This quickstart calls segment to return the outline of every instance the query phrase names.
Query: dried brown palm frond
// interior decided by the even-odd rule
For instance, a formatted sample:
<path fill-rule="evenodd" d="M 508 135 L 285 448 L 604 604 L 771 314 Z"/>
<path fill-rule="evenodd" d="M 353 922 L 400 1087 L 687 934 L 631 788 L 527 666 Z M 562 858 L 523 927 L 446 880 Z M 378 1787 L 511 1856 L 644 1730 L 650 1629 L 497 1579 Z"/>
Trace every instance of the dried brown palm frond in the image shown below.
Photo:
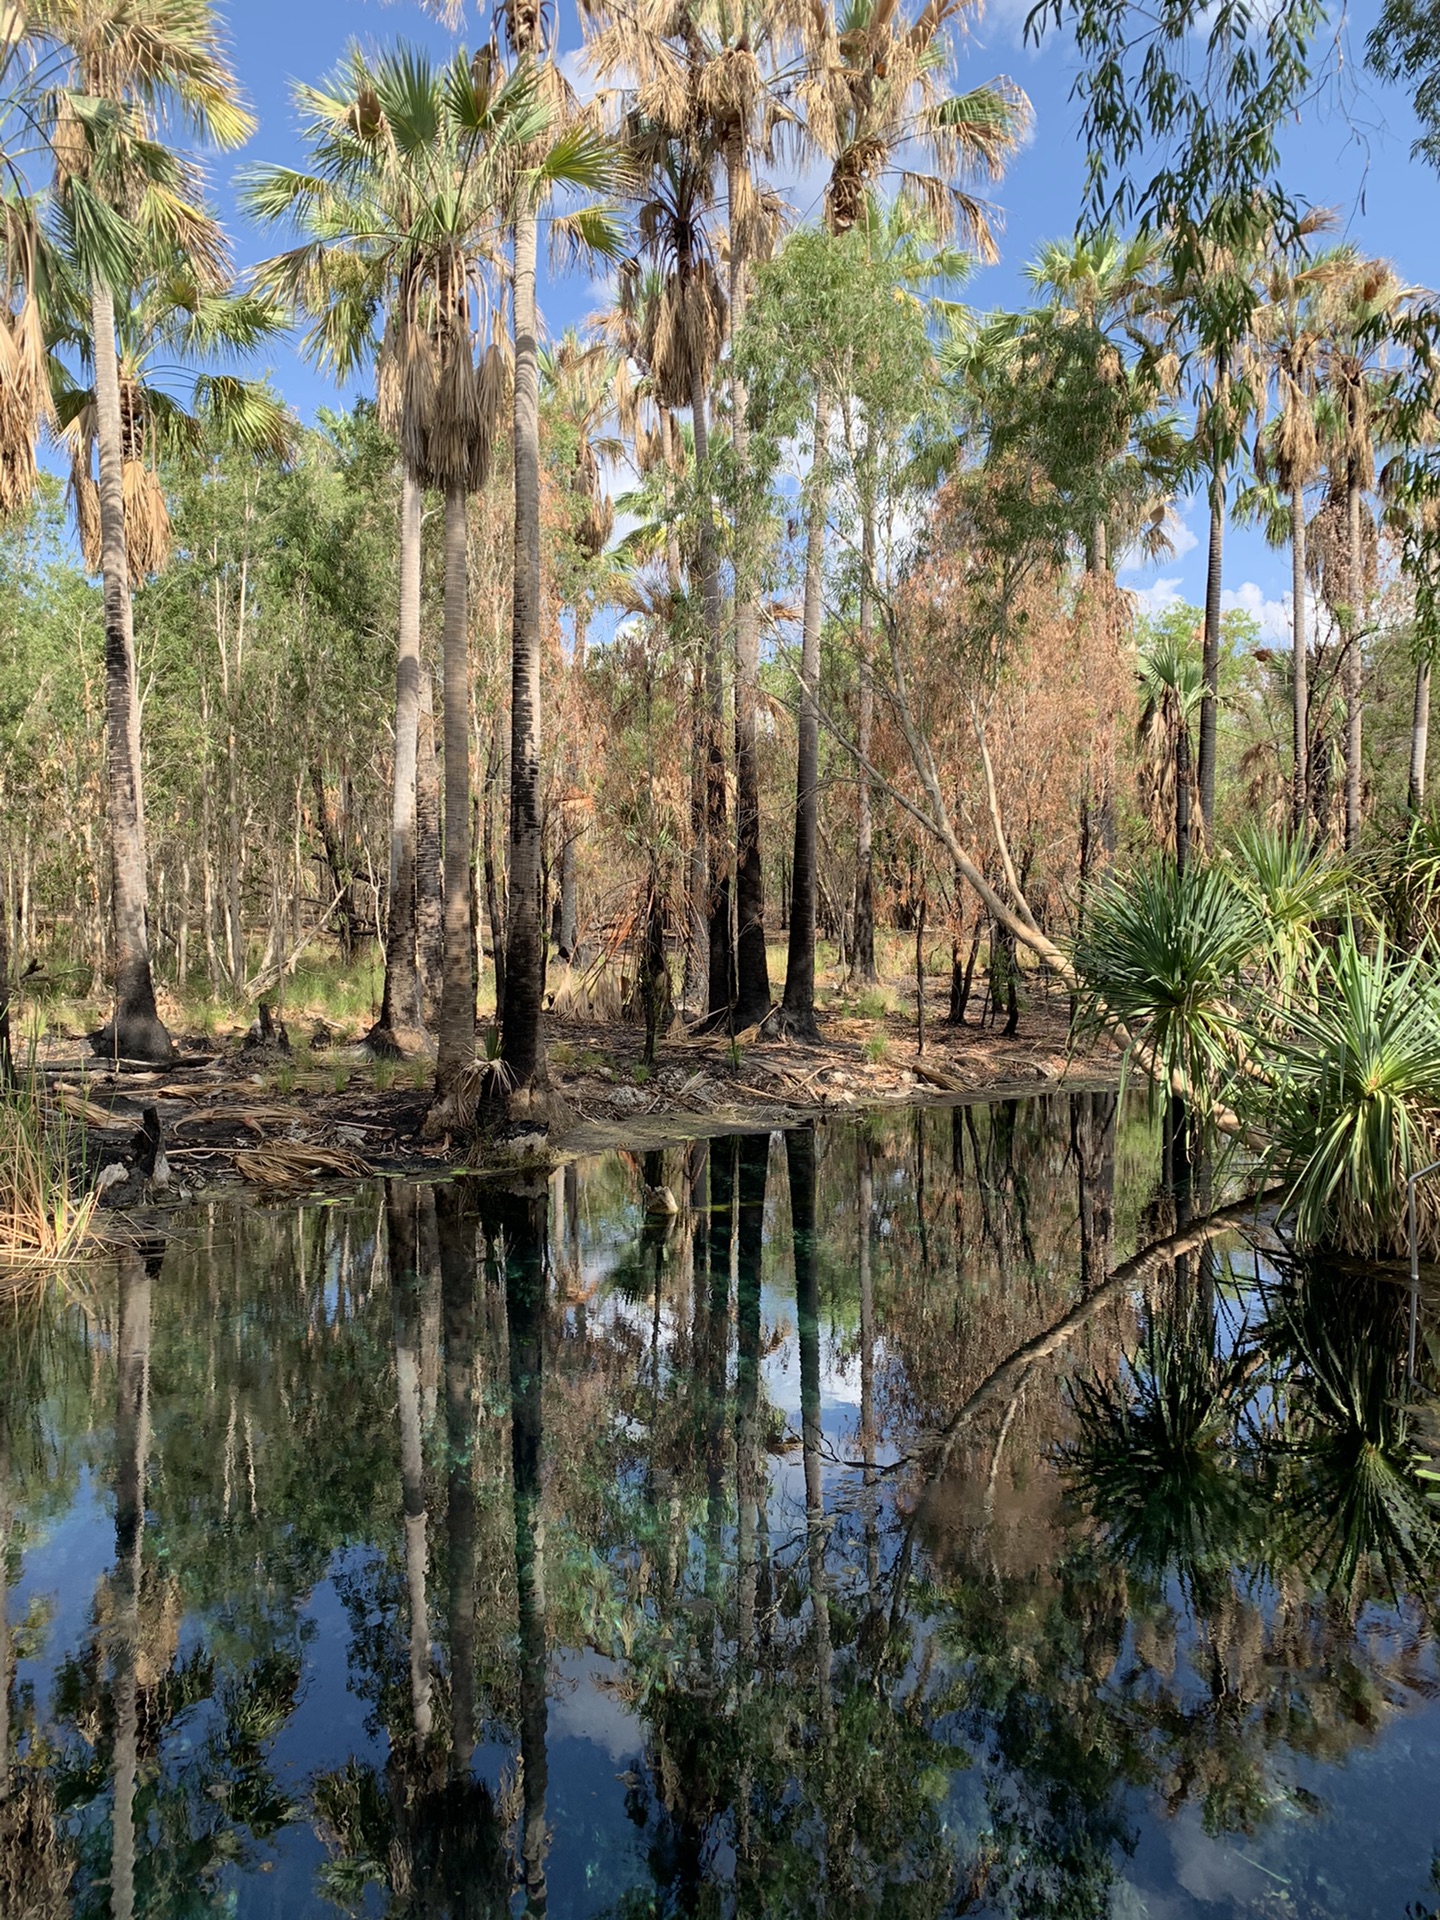
<path fill-rule="evenodd" d="M 43 327 L 38 301 L 33 290 L 35 233 L 26 210 L 5 209 L 3 235 L 10 284 L 4 308 L 0 310 L 0 516 L 12 513 L 28 503 L 35 481 L 35 443 L 39 426 L 54 419 Z"/>
<path fill-rule="evenodd" d="M 130 459 L 122 467 L 122 487 L 128 566 L 132 581 L 161 572 L 170 557 L 171 527 L 163 488 L 153 467 L 146 460 Z"/>
<path fill-rule="evenodd" d="M 676 273 L 667 279 L 657 300 L 647 310 L 640 340 L 640 357 L 651 367 L 656 400 L 672 408 L 688 407 L 696 387 L 707 384 L 725 336 L 726 300 L 718 275 L 709 259 L 700 259 L 685 276 Z"/>
<path fill-rule="evenodd" d="M 721 149 L 730 157 L 732 149 L 742 149 L 755 123 L 764 83 L 759 63 L 747 44 L 727 47 L 701 64 L 696 89 L 698 107 L 712 126 Z"/>
<path fill-rule="evenodd" d="M 321 1177 L 351 1181 L 374 1178 L 374 1170 L 364 1159 L 349 1150 L 286 1143 L 274 1144 L 235 1154 L 235 1171 L 248 1183 L 263 1188 L 283 1190 L 306 1186 Z"/>

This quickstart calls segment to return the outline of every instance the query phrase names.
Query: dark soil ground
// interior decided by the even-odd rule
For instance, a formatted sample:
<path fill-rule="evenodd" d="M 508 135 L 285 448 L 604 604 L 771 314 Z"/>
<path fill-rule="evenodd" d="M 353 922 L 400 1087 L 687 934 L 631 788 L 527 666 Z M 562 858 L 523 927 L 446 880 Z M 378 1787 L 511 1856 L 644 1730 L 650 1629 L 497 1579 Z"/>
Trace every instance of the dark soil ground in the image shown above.
<path fill-rule="evenodd" d="M 552 1020 L 547 1031 L 552 1085 L 572 1118 L 546 1145 L 560 1159 L 613 1146 L 651 1146 L 690 1135 L 793 1123 L 808 1116 L 858 1108 L 1031 1093 L 1063 1081 L 1076 1087 L 1114 1081 L 1118 1062 L 1109 1048 L 1077 1058 L 1068 1048 L 1068 1001 L 1031 983 L 1015 1038 L 1005 1038 L 999 1026 L 955 1025 L 927 1017 L 923 1051 L 917 1052 L 914 1016 L 895 991 L 869 997 L 864 1010 L 828 1011 L 818 1046 L 747 1034 L 697 1037 L 677 1023 L 647 1069 L 641 1028 Z M 90 1168 L 135 1156 L 132 1144 L 147 1108 L 158 1116 L 171 1184 L 141 1201 L 170 1201 L 242 1179 L 258 1190 L 299 1192 L 329 1180 L 362 1177 L 372 1172 L 417 1172 L 463 1161 L 484 1168 L 486 1147 L 458 1137 L 427 1141 L 422 1130 L 431 1099 L 429 1062 L 375 1060 L 354 1035 L 308 1025 L 292 1015 L 288 1047 L 248 1045 L 241 1020 L 201 1040 L 179 1037 L 180 1062 L 165 1070 L 116 1069 L 90 1056 L 80 1035 L 48 1032 L 35 1059 Z M 113 1194 L 122 1206 L 140 1199 L 133 1181 Z"/>

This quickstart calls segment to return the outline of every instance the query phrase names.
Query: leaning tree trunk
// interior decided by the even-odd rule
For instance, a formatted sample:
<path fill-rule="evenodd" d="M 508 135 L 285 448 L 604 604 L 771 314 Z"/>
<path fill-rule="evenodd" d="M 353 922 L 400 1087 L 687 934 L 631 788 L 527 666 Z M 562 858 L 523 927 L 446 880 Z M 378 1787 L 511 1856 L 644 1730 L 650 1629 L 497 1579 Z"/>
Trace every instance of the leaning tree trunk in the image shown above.
<path fill-rule="evenodd" d="M 810 478 L 798 719 L 796 797 L 791 905 L 783 1015 L 787 1029 L 805 1038 L 820 1038 L 814 1010 L 818 816 L 820 637 L 822 606 L 824 539 L 827 516 L 826 436 L 828 431 L 828 407 L 822 395 L 816 403 L 815 447 Z"/>
<path fill-rule="evenodd" d="M 1200 810 L 1205 841 L 1213 844 L 1218 724 L 1218 691 L 1221 638 L 1221 600 L 1227 475 L 1225 461 L 1217 459 L 1211 478 L 1209 536 L 1202 650 L 1202 695 L 1199 719 L 1197 769 Z"/>
<path fill-rule="evenodd" d="M 514 444 L 515 500 L 512 645 L 511 794 L 505 997 L 502 1050 L 511 1095 L 546 1083 L 542 1009 L 545 953 L 541 893 L 542 844 L 540 634 L 540 463 L 536 294 L 536 218 L 532 209 L 517 215 L 514 233 Z"/>
<path fill-rule="evenodd" d="M 736 852 L 735 885 L 737 930 L 735 1025 L 741 1029 L 764 1019 L 772 1005 L 765 935 L 757 733 L 760 607 L 758 585 L 747 533 L 749 491 L 747 393 L 732 364 L 731 381 L 732 443 L 738 483 L 735 516 L 735 632 Z M 731 340 L 742 323 L 747 295 L 747 259 L 738 235 L 743 228 L 736 211 L 746 183 L 743 150 L 738 140 L 727 164 L 731 243 L 729 285 Z"/>
<path fill-rule="evenodd" d="M 112 855 L 112 906 L 116 1013 L 94 1040 L 98 1051 L 112 1056 L 161 1063 L 174 1057 L 170 1036 L 158 1017 L 148 948 L 146 855 L 140 753 L 140 717 L 135 675 L 132 611 L 125 529 L 121 403 L 113 294 L 99 281 L 91 289 L 91 320 L 98 452 L 106 680 L 106 808 Z"/>
<path fill-rule="evenodd" d="M 706 829 L 708 872 L 708 1011 L 712 1016 L 729 1010 L 734 1001 L 734 956 L 732 939 L 725 765 L 724 761 L 721 592 L 708 493 L 708 422 L 704 372 L 697 360 L 693 373 L 691 404 L 697 483 L 701 496 L 698 543 L 706 638 L 705 667 L 706 721 L 705 757 Z"/>
<path fill-rule="evenodd" d="M 1348 609 L 1344 686 L 1345 708 L 1345 848 L 1352 853 L 1358 845 L 1361 821 L 1362 779 L 1362 707 L 1363 677 L 1361 651 L 1363 576 L 1361 493 L 1358 459 L 1352 453 L 1347 464 L 1347 593 Z M 1351 397 L 1353 433 L 1356 397 Z"/>
<path fill-rule="evenodd" d="M 1309 816 L 1308 721 L 1308 662 L 1305 613 L 1306 569 L 1306 529 L 1302 488 L 1297 482 L 1291 486 L 1290 510 L 1292 555 L 1293 739 L 1292 823 L 1297 834 L 1304 829 Z"/>
<path fill-rule="evenodd" d="M 424 1015 L 417 958 L 417 784 L 420 681 L 420 619 L 423 488 L 407 469 L 402 488 L 398 635 L 393 783 L 385 980 L 378 1029 L 402 1045 L 423 1035 Z"/>
<path fill-rule="evenodd" d="M 1417 663 L 1414 696 L 1408 790 L 1408 806 L 1412 817 L 1418 817 L 1423 810 L 1425 798 L 1429 719 L 1431 665 L 1428 658 L 1423 658 Z"/>
<path fill-rule="evenodd" d="M 869 772 L 874 706 L 871 648 L 873 608 L 873 576 L 875 557 L 874 501 L 867 498 L 863 508 L 861 570 L 859 587 L 857 744 L 859 766 L 858 787 L 855 909 L 852 971 L 861 984 L 874 984 L 878 981 L 874 942 L 873 793 Z"/>
<path fill-rule="evenodd" d="M 468 643 L 467 494 L 463 483 L 446 489 L 444 519 L 444 826 L 443 875 L 444 879 L 443 982 L 438 1038 L 436 1089 L 438 1097 L 445 1098 L 475 1058 L 475 986 L 470 894 L 470 791 L 469 768 L 470 716 Z"/>

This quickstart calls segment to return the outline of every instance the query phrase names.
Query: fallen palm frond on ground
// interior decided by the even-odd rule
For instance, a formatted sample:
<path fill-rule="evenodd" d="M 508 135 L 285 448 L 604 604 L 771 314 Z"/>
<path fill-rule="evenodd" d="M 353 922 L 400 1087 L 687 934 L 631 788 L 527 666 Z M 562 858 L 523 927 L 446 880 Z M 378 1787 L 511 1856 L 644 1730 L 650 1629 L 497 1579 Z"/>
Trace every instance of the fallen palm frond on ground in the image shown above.
<path fill-rule="evenodd" d="M 287 1143 L 277 1143 L 237 1153 L 234 1157 L 235 1171 L 251 1185 L 274 1190 L 285 1190 L 305 1186 L 319 1176 L 347 1180 L 362 1180 L 374 1177 L 374 1169 L 358 1155 L 346 1149 Z"/>

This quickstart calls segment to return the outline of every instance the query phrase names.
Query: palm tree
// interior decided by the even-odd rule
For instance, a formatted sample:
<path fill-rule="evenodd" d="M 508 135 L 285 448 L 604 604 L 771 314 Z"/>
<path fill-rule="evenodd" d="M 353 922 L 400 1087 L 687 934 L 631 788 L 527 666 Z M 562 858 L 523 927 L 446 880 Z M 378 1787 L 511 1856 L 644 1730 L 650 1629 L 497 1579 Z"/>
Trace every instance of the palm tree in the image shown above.
<path fill-rule="evenodd" d="M 145 275 L 132 222 L 141 221 L 150 240 L 167 239 L 171 254 L 190 262 L 199 280 L 219 281 L 221 254 L 217 230 L 198 206 L 194 171 L 152 136 L 156 119 L 171 113 L 221 148 L 241 144 L 254 124 L 239 102 L 209 0 L 41 0 L 29 11 L 33 35 L 56 48 L 64 73 L 52 98 L 49 132 L 57 173 L 57 223 L 88 289 L 106 644 L 107 811 L 113 863 L 115 1014 L 96 1042 L 112 1055 L 165 1062 L 174 1052 L 156 1007 L 148 944 L 146 848 L 131 596 L 124 503 L 126 438 L 116 330 L 116 297 Z"/>
<path fill-rule="evenodd" d="M 1316 564 L 1323 590 L 1340 626 L 1343 645 L 1345 721 L 1345 847 L 1353 852 L 1360 832 L 1364 612 L 1375 570 L 1376 527 L 1364 504 L 1364 495 L 1374 489 L 1376 441 L 1393 378 L 1386 364 L 1397 321 L 1409 292 L 1386 261 L 1359 259 L 1326 291 L 1327 318 L 1317 376 L 1329 416 L 1326 455 L 1330 497 L 1317 520 Z"/>
<path fill-rule="evenodd" d="M 574 438 L 574 462 L 570 485 L 579 574 L 570 593 L 574 626 L 571 663 L 578 709 L 586 662 L 586 637 L 594 593 L 600 581 L 598 564 L 614 528 L 614 506 L 604 486 L 601 461 L 619 456 L 620 442 L 603 428 L 615 407 L 622 366 L 603 342 L 583 343 L 572 329 L 553 348 L 541 350 L 540 373 L 547 410 L 561 419 Z M 579 939 L 574 822 L 562 811 L 562 838 L 558 953 L 571 959 Z M 578 790 L 580 775 L 578 755 L 573 741 L 566 760 L 567 797 Z"/>
<path fill-rule="evenodd" d="M 946 88 L 944 32 L 961 10 L 960 0 L 930 0 L 909 23 L 892 0 L 864 0 L 841 19 L 820 8 L 812 11 L 804 73 L 798 89 L 810 141 L 830 162 L 825 201 L 827 227 L 836 236 L 853 230 L 866 212 L 869 187 L 883 175 L 896 170 L 901 198 L 925 214 L 938 239 L 955 235 L 986 260 L 996 257 L 988 209 L 963 183 L 976 174 L 995 180 L 1018 143 L 1030 111 L 1026 97 L 1006 80 L 959 94 Z M 815 1036 L 814 959 L 817 888 L 819 681 L 824 545 L 829 500 L 824 468 L 831 413 L 830 398 L 821 392 L 816 403 L 813 471 L 808 488 L 792 890 L 783 1023 L 801 1036 Z M 904 165 L 917 151 L 935 167 L 927 175 Z"/>
<path fill-rule="evenodd" d="M 368 347 L 376 357 L 381 414 L 396 432 L 409 485 L 404 507 L 402 666 L 397 691 L 407 710 L 406 769 L 397 768 L 400 869 L 414 866 L 413 740 L 418 723 L 418 579 L 418 488 L 432 485 L 444 495 L 444 956 L 435 1089 L 442 1103 L 474 1060 L 474 964 L 470 901 L 469 714 L 467 500 L 486 477 L 506 398 L 511 358 L 495 297 L 505 217 L 533 145 L 548 129 L 552 115 L 531 68 L 505 72 L 484 52 L 471 60 L 462 48 L 443 70 L 416 51 L 404 48 L 370 61 L 356 49 L 326 90 L 300 89 L 314 165 L 309 173 L 271 167 L 250 174 L 246 194 L 253 213 L 298 221 L 307 240 L 260 269 L 260 283 L 315 314 L 312 350 L 339 363 Z M 403 904 L 412 928 L 407 949 L 413 958 L 413 877 Z"/>
<path fill-rule="evenodd" d="M 1137 732 L 1142 751 L 1142 783 L 1147 811 L 1162 843 L 1172 836 L 1177 867 L 1183 873 L 1191 853 L 1194 782 L 1190 731 L 1204 704 L 1203 664 L 1177 634 L 1167 632 L 1160 635 L 1141 655 L 1139 679 L 1143 705 Z"/>
<path fill-rule="evenodd" d="M 1306 628 L 1306 596 L 1308 576 L 1305 491 L 1315 477 L 1322 449 L 1315 403 L 1317 368 L 1326 322 L 1321 301 L 1326 288 L 1350 269 L 1354 251 L 1341 247 L 1308 260 L 1295 260 L 1276 250 L 1261 275 L 1264 301 L 1256 316 L 1256 331 L 1274 389 L 1274 416 L 1255 444 L 1255 465 L 1263 487 L 1272 473 L 1287 515 L 1292 564 L 1292 822 L 1299 830 L 1310 818 L 1308 642 Z"/>

